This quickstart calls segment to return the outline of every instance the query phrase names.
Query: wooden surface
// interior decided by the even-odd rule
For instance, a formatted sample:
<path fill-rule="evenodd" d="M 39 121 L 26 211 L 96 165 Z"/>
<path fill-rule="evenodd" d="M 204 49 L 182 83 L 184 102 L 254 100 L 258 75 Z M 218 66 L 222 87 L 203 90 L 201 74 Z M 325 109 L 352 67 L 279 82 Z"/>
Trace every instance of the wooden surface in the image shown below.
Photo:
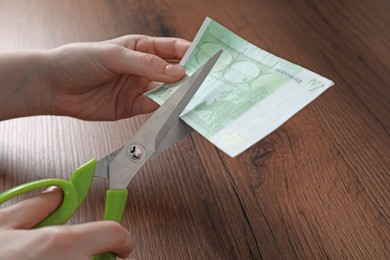
<path fill-rule="evenodd" d="M 0 49 L 50 48 L 77 41 L 96 41 L 133 33 L 163 36 L 176 36 L 192 40 L 205 17 L 209 16 L 256 45 L 276 55 L 303 66 L 333 80 L 336 84 L 276 131 L 233 160 L 216 148 L 198 134 L 194 134 L 147 164 L 129 185 L 129 201 L 125 213 L 123 225 L 133 232 L 138 244 L 130 258 L 141 259 L 390 259 L 390 215 L 389 133 L 390 125 L 390 2 L 383 0 L 340 1 L 278 0 L 223 0 L 146 0 L 142 1 L 74 0 L 0 0 Z M 145 120 L 147 115 L 118 122 L 87 122 L 61 117 L 34 117 L 0 122 L 0 191 L 31 180 L 50 177 L 68 178 L 74 168 L 94 157 L 100 158 L 125 143 Z M 81 223 L 102 218 L 105 182 L 96 179 L 87 201 L 69 223 Z"/>

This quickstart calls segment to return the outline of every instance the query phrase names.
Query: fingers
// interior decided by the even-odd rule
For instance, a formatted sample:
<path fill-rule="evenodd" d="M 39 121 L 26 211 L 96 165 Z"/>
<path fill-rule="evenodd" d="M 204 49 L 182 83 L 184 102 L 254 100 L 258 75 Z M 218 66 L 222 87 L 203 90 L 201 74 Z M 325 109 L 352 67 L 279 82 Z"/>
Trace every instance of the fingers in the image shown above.
<path fill-rule="evenodd" d="M 0 225 L 1 229 L 30 229 L 36 225 L 44 219 L 50 214 L 58 207 L 62 200 L 63 195 L 62 190 L 57 187 L 52 187 L 44 192 L 36 196 L 29 198 L 7 208 L 1 210 Z"/>
<path fill-rule="evenodd" d="M 107 252 L 112 252 L 116 253 L 120 257 L 125 258 L 130 254 L 134 247 L 134 240 L 132 236 L 129 232 L 116 222 L 108 221 L 100 221 L 102 222 L 97 222 L 76 226 L 71 227 L 77 235 L 76 237 L 80 237 L 80 244 L 86 247 L 87 250 L 93 255 L 99 254 Z"/>
<path fill-rule="evenodd" d="M 112 252 L 123 258 L 127 257 L 130 254 L 134 247 L 134 240 L 131 234 L 127 230 L 117 223 L 112 221 L 101 221 L 84 224 L 68 226 L 58 226 L 39 229 L 44 239 L 40 239 L 46 242 L 42 247 L 49 249 L 56 249 L 60 255 L 63 254 L 69 254 L 69 252 L 77 252 L 85 258 L 95 255 L 107 252 Z M 73 255 L 71 259 L 80 259 L 80 256 Z"/>
<path fill-rule="evenodd" d="M 177 38 L 157 37 L 139 36 L 134 50 L 138 51 L 143 52 L 154 54 L 164 59 L 182 59 L 185 53 L 188 49 L 191 43 L 185 40 Z"/>
<path fill-rule="evenodd" d="M 179 65 L 174 65 L 167 62 L 167 60 L 181 60 L 191 43 L 181 38 L 157 37 L 153 37 L 142 35 L 130 35 L 111 40 L 106 42 L 118 44 L 123 47 L 120 53 L 115 54 L 115 62 L 111 61 L 113 56 L 109 57 L 110 62 L 108 63 L 114 65 L 113 71 L 147 77 L 151 80 L 166 82 L 174 82 L 179 80 L 184 76 L 185 70 Z"/>
<path fill-rule="evenodd" d="M 171 64 L 159 57 L 155 55 L 147 53 L 135 51 L 130 50 L 126 49 L 124 55 L 119 56 L 121 57 L 117 64 L 119 65 L 118 69 L 123 73 L 131 74 L 145 77 L 151 80 L 165 82 L 174 82 L 179 80 L 184 77 L 185 71 L 182 66 L 178 65 Z"/>
<path fill-rule="evenodd" d="M 129 35 L 118 38 L 108 41 L 111 42 L 116 43 L 133 50 L 137 51 L 156 55 L 164 59 L 176 59 L 180 60 L 188 49 L 191 43 L 188 41 L 183 39 L 171 37 L 154 37 L 143 35 Z"/>
<path fill-rule="evenodd" d="M 134 248 L 134 240 L 131 234 L 125 229 L 117 223 L 110 221 L 97 222 L 72 226 L 53 226 L 30 230 L 0 230 L 0 253 L 3 259 L 55 259 L 59 260 L 66 259 L 90 259 L 92 256 L 107 252 L 112 252 L 123 258 L 127 257 Z"/>
<path fill-rule="evenodd" d="M 86 259 L 94 255 L 109 252 L 113 252 L 119 256 L 125 258 L 130 254 L 134 247 L 134 240 L 130 233 L 119 224 L 111 221 L 104 221 L 72 226 L 54 226 L 31 230 L 26 230 L 36 225 L 56 209 L 62 199 L 62 190 L 56 187 L 54 187 L 42 193 L 20 202 L 10 207 L 0 210 L 0 232 L 2 236 L 15 234 L 20 237 L 19 244 L 23 249 L 30 248 L 29 251 L 32 255 L 51 256 L 59 255 L 65 257 L 57 259 Z M 20 232 L 25 232 L 23 236 Z"/>

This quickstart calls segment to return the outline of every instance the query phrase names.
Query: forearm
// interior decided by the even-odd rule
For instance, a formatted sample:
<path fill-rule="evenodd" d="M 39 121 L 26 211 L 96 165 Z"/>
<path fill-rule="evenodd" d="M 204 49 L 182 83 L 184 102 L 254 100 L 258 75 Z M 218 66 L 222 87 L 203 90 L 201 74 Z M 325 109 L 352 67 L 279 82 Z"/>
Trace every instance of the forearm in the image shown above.
<path fill-rule="evenodd" d="M 48 90 L 46 87 L 49 83 L 49 74 L 45 60 L 47 53 L 46 51 L 36 50 L 21 50 L 16 51 L 8 51 L 0 52 L 0 120 L 9 119 L 19 117 L 42 114 L 45 109 L 48 93 L 44 93 Z"/>

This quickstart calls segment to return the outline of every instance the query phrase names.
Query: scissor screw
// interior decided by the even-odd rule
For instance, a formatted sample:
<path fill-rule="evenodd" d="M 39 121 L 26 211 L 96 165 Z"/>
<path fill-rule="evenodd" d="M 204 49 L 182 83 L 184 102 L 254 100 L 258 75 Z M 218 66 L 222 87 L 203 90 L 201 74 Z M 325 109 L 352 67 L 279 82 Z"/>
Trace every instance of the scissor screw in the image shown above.
<path fill-rule="evenodd" d="M 145 151 L 143 147 L 139 145 L 132 145 L 129 149 L 129 158 L 135 162 L 138 162 L 143 160 L 145 155 Z"/>

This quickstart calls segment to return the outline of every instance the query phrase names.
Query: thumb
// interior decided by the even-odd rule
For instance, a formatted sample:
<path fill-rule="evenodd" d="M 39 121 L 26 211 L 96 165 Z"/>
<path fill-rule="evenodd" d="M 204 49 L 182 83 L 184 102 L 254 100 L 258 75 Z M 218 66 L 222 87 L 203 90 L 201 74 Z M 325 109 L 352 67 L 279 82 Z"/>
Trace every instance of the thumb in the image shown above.
<path fill-rule="evenodd" d="M 171 64 L 159 57 L 155 55 L 126 49 L 125 54 L 126 55 L 122 55 L 122 62 L 118 62 L 122 64 L 122 73 L 132 74 L 135 75 L 142 76 L 154 81 L 167 82 L 174 82 L 179 80 L 183 78 L 185 73 L 184 69 L 181 65 L 177 64 Z"/>

